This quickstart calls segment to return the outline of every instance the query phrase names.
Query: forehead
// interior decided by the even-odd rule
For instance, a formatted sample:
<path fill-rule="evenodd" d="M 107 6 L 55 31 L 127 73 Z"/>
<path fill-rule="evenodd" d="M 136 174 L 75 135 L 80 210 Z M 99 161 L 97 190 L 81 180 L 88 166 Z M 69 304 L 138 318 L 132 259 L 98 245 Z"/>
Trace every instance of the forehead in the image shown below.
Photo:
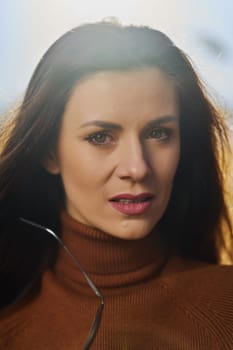
<path fill-rule="evenodd" d="M 165 73 L 155 68 L 145 68 L 138 70 L 116 72 L 108 71 L 101 72 L 90 76 L 77 84 L 67 104 L 65 115 L 73 116 L 81 122 L 94 118 L 102 119 L 115 118 L 124 120 L 131 117 L 135 118 L 143 116 L 155 117 L 165 115 L 179 115 L 179 107 L 177 94 L 174 81 Z"/>

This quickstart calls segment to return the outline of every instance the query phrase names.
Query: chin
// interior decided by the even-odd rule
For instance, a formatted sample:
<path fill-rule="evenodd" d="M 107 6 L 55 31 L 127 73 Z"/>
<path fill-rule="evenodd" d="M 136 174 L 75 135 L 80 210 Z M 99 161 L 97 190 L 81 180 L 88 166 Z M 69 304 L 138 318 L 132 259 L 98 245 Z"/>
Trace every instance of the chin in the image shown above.
<path fill-rule="evenodd" d="M 118 228 L 120 229 L 116 231 L 114 230 L 116 232 L 108 232 L 113 236 L 121 239 L 130 240 L 136 240 L 141 239 L 149 235 L 152 230 L 154 226 L 152 227 L 146 228 L 144 227 L 140 229 L 140 225 L 136 224 L 136 227 L 132 227 L 135 225 L 131 225 L 128 223 L 124 223 Z"/>

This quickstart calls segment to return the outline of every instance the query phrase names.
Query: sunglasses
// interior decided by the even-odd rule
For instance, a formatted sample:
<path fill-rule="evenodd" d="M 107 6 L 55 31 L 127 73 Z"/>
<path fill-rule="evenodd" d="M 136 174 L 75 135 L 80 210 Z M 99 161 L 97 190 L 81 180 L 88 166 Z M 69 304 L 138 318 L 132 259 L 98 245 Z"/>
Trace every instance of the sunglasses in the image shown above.
<path fill-rule="evenodd" d="M 38 224 L 29 220 L 25 219 L 21 217 L 20 220 L 25 223 L 32 226 L 45 231 L 53 237 L 66 252 L 69 255 L 73 262 L 76 267 L 77 267 L 84 277 L 87 283 L 90 287 L 95 295 L 99 298 L 100 302 L 99 306 L 97 310 L 88 334 L 87 338 L 83 347 L 83 350 L 86 350 L 90 349 L 91 345 L 93 342 L 95 338 L 100 325 L 103 311 L 104 307 L 104 300 L 103 296 L 99 290 L 95 285 L 87 273 L 69 249 L 59 237 L 50 229 L 44 226 Z"/>

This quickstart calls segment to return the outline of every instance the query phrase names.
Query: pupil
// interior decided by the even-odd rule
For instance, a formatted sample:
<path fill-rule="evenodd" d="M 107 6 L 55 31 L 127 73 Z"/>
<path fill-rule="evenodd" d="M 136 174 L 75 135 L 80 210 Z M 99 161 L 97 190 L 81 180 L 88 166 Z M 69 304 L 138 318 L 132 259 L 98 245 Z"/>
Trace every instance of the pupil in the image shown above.
<path fill-rule="evenodd" d="M 105 137 L 105 135 L 99 134 L 97 134 L 96 137 L 97 141 L 104 141 Z"/>
<path fill-rule="evenodd" d="M 153 136 L 156 137 L 161 137 L 161 130 L 154 130 L 152 133 Z"/>

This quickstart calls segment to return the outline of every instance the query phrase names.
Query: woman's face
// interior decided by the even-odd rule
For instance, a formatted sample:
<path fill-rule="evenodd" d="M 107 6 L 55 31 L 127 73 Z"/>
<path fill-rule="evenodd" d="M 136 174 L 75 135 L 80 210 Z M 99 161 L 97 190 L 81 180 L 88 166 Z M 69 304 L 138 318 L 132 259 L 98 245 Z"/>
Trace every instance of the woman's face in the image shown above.
<path fill-rule="evenodd" d="M 113 236 L 125 239 L 137 239 L 146 236 L 158 222 L 164 213 L 168 204 L 179 159 L 180 146 L 179 129 L 179 110 L 178 99 L 174 83 L 169 77 L 157 69 L 145 68 L 146 69 L 123 72 L 102 72 L 91 76 L 77 85 L 69 100 L 64 114 L 57 146 L 54 157 L 49 160 L 47 168 L 51 173 L 56 174 L 60 173 L 63 183 L 66 197 L 66 207 L 69 214 L 74 218 L 87 225 L 104 231 Z"/>

